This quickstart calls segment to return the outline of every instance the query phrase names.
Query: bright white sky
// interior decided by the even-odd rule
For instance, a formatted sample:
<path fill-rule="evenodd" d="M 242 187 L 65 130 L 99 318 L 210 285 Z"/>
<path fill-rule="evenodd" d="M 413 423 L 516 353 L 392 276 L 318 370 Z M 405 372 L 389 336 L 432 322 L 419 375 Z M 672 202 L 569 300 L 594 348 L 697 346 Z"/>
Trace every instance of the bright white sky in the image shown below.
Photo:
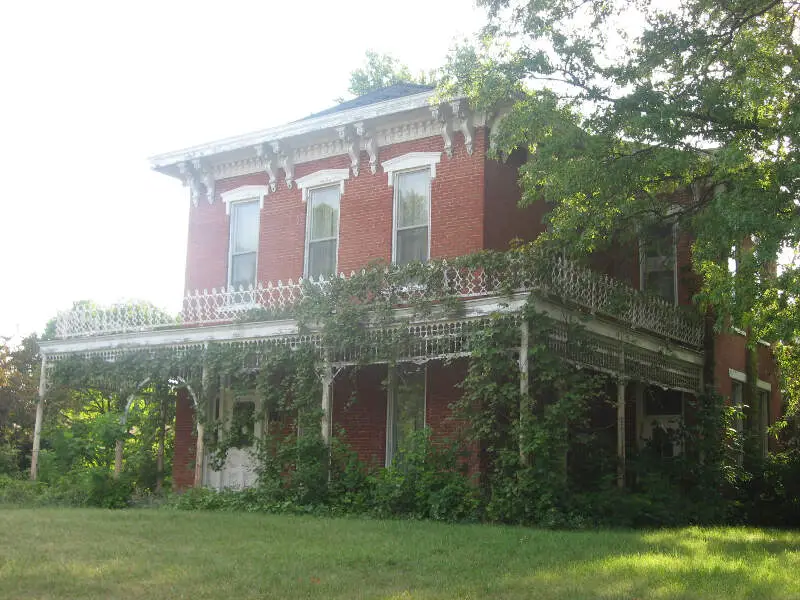
<path fill-rule="evenodd" d="M 476 31 L 484 17 L 471 0 L 406 0 L 390 3 L 357 0 L 225 1 L 140 0 L 126 3 L 51 0 L 3 2 L 0 6 L 0 158 L 3 186 L 0 196 L 0 244 L 4 257 L 0 287 L 0 335 L 21 335 L 42 330 L 47 320 L 76 300 L 87 299 L 108 303 L 124 299 L 143 299 L 177 312 L 183 292 L 189 193 L 178 181 L 150 171 L 146 158 L 151 155 L 287 122 L 332 105 L 336 97 L 345 95 L 349 72 L 362 64 L 366 48 L 391 53 L 416 71 L 440 66 L 453 42 Z"/>

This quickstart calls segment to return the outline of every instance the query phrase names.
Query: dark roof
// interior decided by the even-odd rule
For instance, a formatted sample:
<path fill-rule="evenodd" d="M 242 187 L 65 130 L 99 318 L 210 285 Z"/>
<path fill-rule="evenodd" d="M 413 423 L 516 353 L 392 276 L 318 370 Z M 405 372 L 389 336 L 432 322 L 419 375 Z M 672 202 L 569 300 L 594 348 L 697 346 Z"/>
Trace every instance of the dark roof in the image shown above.
<path fill-rule="evenodd" d="M 412 83 L 398 83 L 372 91 L 322 111 L 310 115 L 300 120 L 304 120 L 367 105 L 433 90 L 434 86 Z"/>

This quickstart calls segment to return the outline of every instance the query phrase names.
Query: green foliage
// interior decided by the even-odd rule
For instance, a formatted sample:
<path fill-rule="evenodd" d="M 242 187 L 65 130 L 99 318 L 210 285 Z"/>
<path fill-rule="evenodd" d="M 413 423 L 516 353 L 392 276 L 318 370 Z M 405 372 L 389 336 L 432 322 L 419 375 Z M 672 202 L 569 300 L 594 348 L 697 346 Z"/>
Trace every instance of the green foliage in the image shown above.
<path fill-rule="evenodd" d="M 671 6 L 622 0 L 607 2 L 481 0 L 489 15 L 486 47 L 461 47 L 450 56 L 443 79 L 443 95 L 467 94 L 476 106 L 505 116 L 496 130 L 495 147 L 501 156 L 522 148 L 528 157 L 519 174 L 524 204 L 545 201 L 551 206 L 548 236 L 570 253 L 590 254 L 647 236 L 644 226 L 670 218 L 691 235 L 693 265 L 703 280 L 702 302 L 714 308 L 722 323 L 730 315 L 741 328 L 752 327 L 755 338 L 792 340 L 797 330 L 797 262 L 781 252 L 798 247 L 800 223 L 796 204 L 798 200 L 800 121 L 797 20 L 798 3 L 793 0 L 752 0 L 721 3 L 710 0 L 683 0 Z M 786 265 L 779 275 L 772 268 L 780 256 Z M 674 191 L 692 188 L 686 199 L 675 198 Z M 736 272 L 728 270 L 728 260 L 738 260 Z"/>
<path fill-rule="evenodd" d="M 389 54 L 380 54 L 372 50 L 367 50 L 365 56 L 365 62 L 363 66 L 351 71 L 348 92 L 355 96 L 360 96 L 379 89 L 398 83 L 415 83 L 431 85 L 436 85 L 436 71 L 421 72 L 416 76 L 412 74 L 408 66 Z"/>

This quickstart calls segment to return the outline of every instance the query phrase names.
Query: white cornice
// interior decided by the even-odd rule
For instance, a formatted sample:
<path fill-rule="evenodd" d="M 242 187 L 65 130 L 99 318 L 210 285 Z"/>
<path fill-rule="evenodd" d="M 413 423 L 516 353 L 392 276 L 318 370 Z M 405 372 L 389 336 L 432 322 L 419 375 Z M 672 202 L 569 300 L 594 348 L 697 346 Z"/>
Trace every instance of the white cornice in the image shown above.
<path fill-rule="evenodd" d="M 411 152 L 383 162 L 381 166 L 388 175 L 388 184 L 391 188 L 393 184 L 395 172 L 406 170 L 426 167 L 430 168 L 431 179 L 436 178 L 436 165 L 441 161 L 441 152 Z"/>
<path fill-rule="evenodd" d="M 258 199 L 261 210 L 264 206 L 264 196 L 268 194 L 269 187 L 260 185 L 246 185 L 224 192 L 219 195 L 226 206 L 226 214 L 230 214 L 230 204 L 235 202 Z"/>
<path fill-rule="evenodd" d="M 295 180 L 297 187 L 302 190 L 302 201 L 306 202 L 309 189 L 334 184 L 339 184 L 341 193 L 344 194 L 344 181 L 349 179 L 349 169 L 323 169 L 315 172 Z"/>
<path fill-rule="evenodd" d="M 152 167 L 158 169 L 174 165 L 178 163 L 241 149 L 276 140 L 281 140 L 315 132 L 325 129 L 334 128 L 356 122 L 421 108 L 428 107 L 436 91 L 430 91 L 412 95 L 294 122 L 275 127 L 237 136 L 227 138 L 208 143 L 154 156 L 149 159 Z"/>

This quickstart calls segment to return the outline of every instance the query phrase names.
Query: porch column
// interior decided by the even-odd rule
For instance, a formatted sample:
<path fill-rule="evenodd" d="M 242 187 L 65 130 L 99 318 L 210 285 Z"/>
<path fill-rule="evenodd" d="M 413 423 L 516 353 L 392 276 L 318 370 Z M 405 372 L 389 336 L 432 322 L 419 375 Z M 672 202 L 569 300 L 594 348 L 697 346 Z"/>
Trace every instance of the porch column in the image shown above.
<path fill-rule="evenodd" d="M 207 394 L 209 390 L 208 372 L 205 363 L 202 368 L 201 383 L 201 391 L 199 399 L 193 392 L 192 395 L 195 401 L 196 433 L 196 443 L 195 462 L 194 487 L 199 488 L 203 486 L 204 464 L 204 424 L 202 420 L 205 410 L 204 404 L 207 398 Z"/>
<path fill-rule="evenodd" d="M 618 466 L 617 483 L 620 488 L 625 487 L 626 449 L 626 412 L 625 399 L 626 383 L 624 379 L 617 380 L 617 444 Z"/>
<path fill-rule="evenodd" d="M 123 457 L 123 440 L 119 439 L 115 441 L 115 453 L 114 474 L 114 478 L 118 479 L 121 473 Z"/>
<path fill-rule="evenodd" d="M 323 413 L 321 427 L 322 438 L 325 444 L 329 446 L 331 442 L 332 432 L 332 400 L 333 392 L 332 390 L 333 376 L 332 368 L 326 359 L 322 365 L 322 369 L 320 377 L 322 385 L 322 390 L 321 405 Z"/>
<path fill-rule="evenodd" d="M 46 366 L 46 357 L 42 355 L 38 395 L 38 399 L 35 416 L 35 424 L 31 459 L 30 476 L 31 480 L 36 480 L 38 475 L 38 462 L 39 456 L 45 397 L 47 383 Z"/>
<path fill-rule="evenodd" d="M 526 444 L 525 433 L 526 427 L 529 422 L 529 413 L 530 409 L 529 396 L 529 366 L 528 362 L 529 340 L 529 329 L 527 321 L 523 319 L 520 325 L 519 371 L 520 382 L 519 419 L 520 424 L 519 443 L 519 449 L 520 463 L 524 465 L 529 461 L 524 448 Z"/>

